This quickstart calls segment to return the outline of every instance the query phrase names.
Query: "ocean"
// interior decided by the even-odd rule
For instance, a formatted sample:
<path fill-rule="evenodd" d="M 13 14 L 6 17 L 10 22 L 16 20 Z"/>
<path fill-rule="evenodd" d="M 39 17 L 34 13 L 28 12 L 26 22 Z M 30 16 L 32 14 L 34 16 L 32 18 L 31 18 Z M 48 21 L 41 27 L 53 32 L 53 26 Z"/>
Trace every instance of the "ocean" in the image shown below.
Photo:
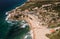
<path fill-rule="evenodd" d="M 26 2 L 28 0 L 0 0 L 0 39 L 23 39 L 24 35 L 30 30 L 28 28 L 30 27 L 23 28 L 19 28 L 18 24 L 14 24 L 12 25 L 11 23 L 7 23 L 6 19 L 5 21 L 6 16 L 6 12 L 7 12 L 19 6 L 20 6 Z"/>

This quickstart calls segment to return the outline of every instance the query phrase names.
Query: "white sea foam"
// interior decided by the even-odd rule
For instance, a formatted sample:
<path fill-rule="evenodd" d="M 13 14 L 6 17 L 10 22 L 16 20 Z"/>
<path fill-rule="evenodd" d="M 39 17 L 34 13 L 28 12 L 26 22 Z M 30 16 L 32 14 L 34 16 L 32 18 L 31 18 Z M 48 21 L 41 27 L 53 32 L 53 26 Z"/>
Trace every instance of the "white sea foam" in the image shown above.
<path fill-rule="evenodd" d="M 24 38 L 25 39 L 32 39 L 30 32 L 28 32 Z"/>
<path fill-rule="evenodd" d="M 23 38 L 26 39 L 27 39 L 28 35 L 27 35 Z"/>
<path fill-rule="evenodd" d="M 8 19 L 11 15 L 12 14 L 8 14 L 8 15 L 5 20 L 7 21 Z"/>
<path fill-rule="evenodd" d="M 26 23 L 22 25 L 21 28 L 25 28 L 27 26 L 25 25 L 29 25 Z"/>
<path fill-rule="evenodd" d="M 10 21 L 6 20 L 8 24 L 9 23 L 13 23 Z M 6 17 L 6 19 L 7 19 L 7 18 Z"/>
<path fill-rule="evenodd" d="M 5 15 L 8 15 L 9 13 L 7 11 Z"/>

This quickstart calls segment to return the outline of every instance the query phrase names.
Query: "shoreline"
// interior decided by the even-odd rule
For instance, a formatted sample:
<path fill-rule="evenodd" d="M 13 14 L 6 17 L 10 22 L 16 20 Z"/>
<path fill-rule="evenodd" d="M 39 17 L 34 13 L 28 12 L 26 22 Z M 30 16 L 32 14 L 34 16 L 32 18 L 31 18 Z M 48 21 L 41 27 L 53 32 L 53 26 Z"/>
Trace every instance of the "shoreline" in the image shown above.
<path fill-rule="evenodd" d="M 14 8 L 10 10 L 8 9 L 9 10 L 5 12 L 7 12 L 17 9 L 20 7 L 22 7 L 24 5 L 26 5 L 24 4 L 28 1 L 26 0 L 25 2 L 20 5 L 16 5 L 16 7 L 14 7 Z"/>

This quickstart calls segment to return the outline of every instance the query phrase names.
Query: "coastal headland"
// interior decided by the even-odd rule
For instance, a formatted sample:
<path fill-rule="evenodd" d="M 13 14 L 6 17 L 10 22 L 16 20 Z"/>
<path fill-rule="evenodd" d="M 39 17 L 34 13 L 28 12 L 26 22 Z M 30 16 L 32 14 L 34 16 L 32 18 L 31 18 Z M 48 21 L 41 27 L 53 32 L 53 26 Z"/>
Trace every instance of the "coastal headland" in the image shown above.
<path fill-rule="evenodd" d="M 60 2 L 56 1 L 58 2 L 54 1 L 46 1 L 42 2 L 44 1 L 40 2 L 42 1 L 37 1 L 33 2 L 29 1 L 31 2 L 26 2 L 23 6 L 19 7 L 8 12 L 9 13 L 8 16 L 7 20 L 13 21 L 14 20 L 25 20 L 29 25 L 31 33 L 32 39 L 51 39 L 45 35 L 48 34 L 50 34 L 54 32 L 56 32 L 57 29 L 60 29 L 60 24 L 59 26 L 60 22 L 60 17 L 59 13 L 60 11 L 59 6 L 60 8 Z"/>

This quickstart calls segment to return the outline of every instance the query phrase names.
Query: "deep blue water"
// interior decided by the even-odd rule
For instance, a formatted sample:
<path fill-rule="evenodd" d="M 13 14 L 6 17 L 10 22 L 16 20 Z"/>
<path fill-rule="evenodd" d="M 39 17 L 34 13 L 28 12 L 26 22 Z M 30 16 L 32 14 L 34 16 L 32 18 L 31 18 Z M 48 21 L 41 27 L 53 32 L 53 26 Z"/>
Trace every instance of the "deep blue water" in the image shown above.
<path fill-rule="evenodd" d="M 18 27 L 16 27 L 17 25 L 10 26 L 10 24 L 5 21 L 6 15 L 5 14 L 8 11 L 12 10 L 12 9 L 16 8 L 18 6 L 22 5 L 23 3 L 26 2 L 27 0 L 0 0 L 0 39 L 19 39 L 19 38 L 16 38 L 16 35 L 14 34 L 14 29 L 16 29 L 17 28 L 17 31 L 15 31 L 16 32 L 18 33 L 17 31 L 19 31 L 21 33 L 23 32 L 23 30 L 25 30 L 25 29 L 19 29 Z M 18 30 L 22 30 L 22 32 Z M 19 34 L 22 35 L 22 34 Z M 26 32 L 26 31 L 25 32 Z M 15 37 L 15 38 L 14 38 Z"/>

